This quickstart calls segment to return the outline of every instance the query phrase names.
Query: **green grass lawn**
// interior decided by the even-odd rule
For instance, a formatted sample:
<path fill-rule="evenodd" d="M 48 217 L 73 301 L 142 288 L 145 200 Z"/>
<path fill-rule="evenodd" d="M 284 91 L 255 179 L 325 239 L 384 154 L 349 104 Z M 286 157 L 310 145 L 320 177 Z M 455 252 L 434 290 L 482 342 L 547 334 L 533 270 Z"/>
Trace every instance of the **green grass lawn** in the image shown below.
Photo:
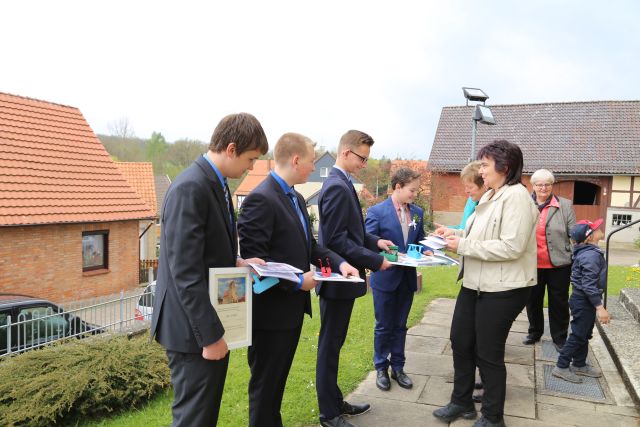
<path fill-rule="evenodd" d="M 318 336 L 320 324 L 319 317 L 318 298 L 312 297 L 314 317 L 305 319 L 300 341 L 288 380 L 282 407 L 283 423 L 288 426 L 301 426 L 318 423 L 318 412 L 315 388 L 315 368 Z M 341 353 L 339 379 L 340 386 L 345 395 L 354 390 L 372 368 L 374 315 L 372 295 L 369 294 L 356 300 L 347 339 Z M 248 424 L 248 402 L 247 391 L 249 376 L 246 348 L 232 351 L 222 404 L 219 426 L 240 426 Z M 457 267 L 432 267 L 421 269 L 423 276 L 423 291 L 416 295 L 409 318 L 409 325 L 415 325 L 422 317 L 426 306 L 432 299 L 441 297 L 455 298 L 459 287 L 455 282 L 457 275 Z M 171 410 L 172 394 L 169 390 L 153 398 L 146 406 L 119 414 L 107 419 L 91 422 L 90 426 L 128 427 L 169 425 L 171 421 Z M 609 276 L 609 296 L 617 296 L 623 287 L 640 287 L 640 270 L 627 267 L 611 266 Z"/>

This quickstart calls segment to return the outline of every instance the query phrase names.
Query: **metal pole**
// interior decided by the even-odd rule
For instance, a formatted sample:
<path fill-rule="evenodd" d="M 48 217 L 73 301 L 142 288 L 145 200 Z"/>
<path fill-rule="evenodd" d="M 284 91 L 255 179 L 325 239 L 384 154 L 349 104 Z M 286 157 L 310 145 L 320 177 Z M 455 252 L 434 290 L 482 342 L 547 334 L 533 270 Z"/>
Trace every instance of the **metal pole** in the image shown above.
<path fill-rule="evenodd" d="M 473 161 L 475 157 L 475 146 L 476 142 L 477 126 L 477 119 L 476 121 L 473 117 L 472 120 L 472 132 L 471 147 L 471 151 L 470 155 L 469 162 Z"/>
<path fill-rule="evenodd" d="M 630 227 L 636 224 L 640 223 L 640 219 L 639 219 L 617 229 L 613 231 L 607 236 L 606 243 L 606 254 L 605 258 L 607 267 L 607 274 L 605 278 L 604 292 L 603 304 L 606 309 L 607 305 L 608 283 L 608 278 L 609 256 L 609 242 L 613 234 Z"/>

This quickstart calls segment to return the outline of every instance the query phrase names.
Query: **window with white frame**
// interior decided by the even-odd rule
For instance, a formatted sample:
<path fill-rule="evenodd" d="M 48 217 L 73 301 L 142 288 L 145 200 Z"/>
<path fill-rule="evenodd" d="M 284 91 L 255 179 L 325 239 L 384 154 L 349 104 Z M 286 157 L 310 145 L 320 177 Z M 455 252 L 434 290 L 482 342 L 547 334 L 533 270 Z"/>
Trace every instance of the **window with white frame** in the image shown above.
<path fill-rule="evenodd" d="M 328 177 L 328 172 L 329 168 L 327 167 L 321 167 L 320 170 L 320 177 L 324 178 L 327 177 Z"/>
<path fill-rule="evenodd" d="M 629 214 L 613 214 L 612 223 L 613 226 L 621 226 L 629 224 L 632 220 L 632 216 Z"/>

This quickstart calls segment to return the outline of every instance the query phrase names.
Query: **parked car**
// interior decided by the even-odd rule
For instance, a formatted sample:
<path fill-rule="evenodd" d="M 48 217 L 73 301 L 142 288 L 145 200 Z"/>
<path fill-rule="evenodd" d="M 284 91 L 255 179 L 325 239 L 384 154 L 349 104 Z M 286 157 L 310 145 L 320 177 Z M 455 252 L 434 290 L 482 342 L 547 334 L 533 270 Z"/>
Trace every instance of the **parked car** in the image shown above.
<path fill-rule="evenodd" d="M 146 286 L 142 294 L 139 299 L 135 309 L 135 320 L 151 320 L 155 295 L 156 282 L 155 280 Z"/>
<path fill-rule="evenodd" d="M 75 336 L 79 338 L 89 335 L 105 332 L 100 326 L 86 322 L 79 317 L 65 311 L 60 307 L 50 301 L 40 298 L 16 294 L 0 294 L 0 355 L 24 351 L 42 346 L 49 342 L 68 337 Z"/>

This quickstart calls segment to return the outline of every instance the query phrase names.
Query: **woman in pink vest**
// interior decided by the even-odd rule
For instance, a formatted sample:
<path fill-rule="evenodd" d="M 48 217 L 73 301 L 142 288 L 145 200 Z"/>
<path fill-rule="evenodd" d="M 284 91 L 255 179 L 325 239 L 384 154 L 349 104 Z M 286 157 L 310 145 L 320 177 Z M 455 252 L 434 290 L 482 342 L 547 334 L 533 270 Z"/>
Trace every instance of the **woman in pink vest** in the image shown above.
<path fill-rule="evenodd" d="M 571 201 L 553 194 L 554 175 L 545 168 L 535 171 L 530 180 L 533 187 L 532 197 L 540 212 L 536 229 L 537 251 L 537 284 L 532 290 L 527 307 L 529 322 L 528 335 L 523 339 L 523 344 L 533 344 L 541 339 L 544 329 L 543 304 L 545 293 L 545 288 L 548 289 L 548 304 L 550 332 L 554 344 L 559 353 L 566 340 L 569 321 L 569 308 L 568 304 L 571 267 L 572 262 L 569 235 L 570 230 L 576 222 L 576 218 Z"/>

